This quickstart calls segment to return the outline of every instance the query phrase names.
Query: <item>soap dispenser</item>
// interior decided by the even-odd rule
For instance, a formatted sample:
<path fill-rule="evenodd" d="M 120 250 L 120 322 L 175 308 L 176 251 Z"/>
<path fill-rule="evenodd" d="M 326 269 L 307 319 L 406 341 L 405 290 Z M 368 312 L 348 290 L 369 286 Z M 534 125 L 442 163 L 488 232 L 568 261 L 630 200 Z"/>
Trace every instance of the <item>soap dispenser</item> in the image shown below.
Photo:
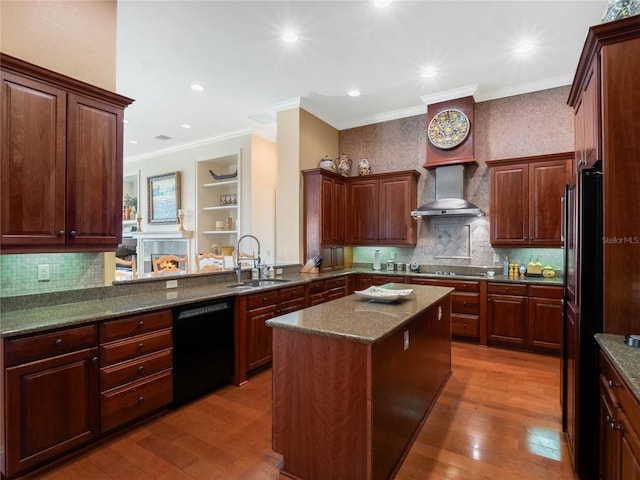
<path fill-rule="evenodd" d="M 509 263 L 508 258 L 506 255 L 503 260 L 503 276 L 506 277 L 509 275 Z"/>

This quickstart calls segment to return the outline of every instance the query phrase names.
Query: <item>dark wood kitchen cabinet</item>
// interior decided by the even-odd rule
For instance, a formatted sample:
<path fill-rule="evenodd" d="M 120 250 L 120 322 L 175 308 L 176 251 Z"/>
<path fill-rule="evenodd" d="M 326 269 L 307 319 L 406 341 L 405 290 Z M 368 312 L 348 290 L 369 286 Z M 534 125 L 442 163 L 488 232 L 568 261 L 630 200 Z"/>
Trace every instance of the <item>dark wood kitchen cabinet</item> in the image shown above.
<path fill-rule="evenodd" d="M 571 174 L 571 167 L 574 156 L 573 152 L 531 157 L 487 161 L 490 168 L 490 230 L 491 244 L 495 246 L 521 246 L 559 247 L 563 245 L 561 236 L 562 210 L 562 198 L 564 194 L 564 188 Z"/>
<path fill-rule="evenodd" d="M 640 480 L 640 403 L 626 383 L 605 354 L 600 352 L 600 478 L 604 480 Z"/>
<path fill-rule="evenodd" d="M 559 286 L 548 286 L 529 284 L 487 282 L 487 326 L 489 343 L 507 346 L 511 345 L 520 348 L 545 353 L 559 353 L 562 342 L 563 288 Z"/>
<path fill-rule="evenodd" d="M 476 281 L 458 280 L 444 280 L 415 277 L 410 277 L 410 283 L 424 285 L 430 285 L 454 288 L 455 290 L 451 295 L 451 332 L 453 337 L 460 339 L 481 341 L 481 336 L 482 318 L 484 317 L 482 301 L 483 296 L 486 296 L 486 291 L 483 295 L 484 285 L 480 282 Z M 480 342 L 486 344 L 486 339 Z"/>
<path fill-rule="evenodd" d="M 4 253 L 114 250 L 121 241 L 122 193 L 123 110 L 132 100 L 3 54 L 0 56 L 2 89 L 2 129 L 0 139 L 2 162 L 0 181 L 2 188 L 0 244 Z"/>
<path fill-rule="evenodd" d="M 167 407 L 173 399 L 172 354 L 173 339 L 172 332 L 172 313 L 170 309 L 102 322 L 100 326 L 100 404 L 101 432 L 106 432 L 141 418 L 151 413 Z"/>
<path fill-rule="evenodd" d="M 524 346 L 526 342 L 527 302 L 527 286 L 520 284 L 494 283 L 490 282 L 488 286 L 487 309 L 488 341 L 492 343 Z"/>
<path fill-rule="evenodd" d="M 413 246 L 417 243 L 417 229 L 415 221 L 409 213 L 417 207 L 417 182 L 420 175 L 417 171 L 410 170 L 372 175 L 360 177 L 350 177 L 347 186 L 347 201 L 349 221 L 346 226 L 348 244 L 359 245 L 380 245 Z"/>
<path fill-rule="evenodd" d="M 99 433 L 98 386 L 98 326 L 92 324 L 49 332 L 5 339 L 4 344 L 5 384 L 5 406 L 2 413 L 4 425 L 2 443 L 4 453 L 1 468 L 4 478 L 38 466 L 97 437 Z"/>
<path fill-rule="evenodd" d="M 320 253 L 323 259 L 320 269 L 324 271 L 344 269 L 345 217 L 346 193 L 346 178 L 323 169 L 312 169 L 303 171 L 304 215 L 304 254 L 305 262 Z"/>
<path fill-rule="evenodd" d="M 347 277 L 342 276 L 340 277 L 330 278 L 322 280 L 316 280 L 311 282 L 306 285 L 306 306 L 311 306 L 327 302 L 347 295 Z"/>
<path fill-rule="evenodd" d="M 593 167 L 596 162 L 600 159 L 601 143 L 600 100 L 600 57 L 595 56 L 587 67 L 582 85 L 576 99 L 574 123 L 575 145 L 575 160 L 572 170 L 572 177 L 578 169 Z"/>

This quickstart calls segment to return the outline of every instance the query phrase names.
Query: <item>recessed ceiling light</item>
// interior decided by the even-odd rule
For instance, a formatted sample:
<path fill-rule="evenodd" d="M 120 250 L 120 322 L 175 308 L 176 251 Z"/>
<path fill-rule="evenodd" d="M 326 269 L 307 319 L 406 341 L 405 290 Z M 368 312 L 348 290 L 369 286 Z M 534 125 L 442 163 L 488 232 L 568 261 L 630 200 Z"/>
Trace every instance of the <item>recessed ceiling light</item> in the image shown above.
<path fill-rule="evenodd" d="M 138 141 L 136 140 L 129 140 L 129 143 L 134 144 L 138 144 Z"/>
<path fill-rule="evenodd" d="M 282 40 L 288 43 L 293 43 L 297 41 L 298 40 L 298 36 L 296 33 L 292 32 L 287 32 L 282 35 Z"/>
<path fill-rule="evenodd" d="M 524 40 L 522 41 L 516 45 L 515 49 L 514 49 L 516 54 L 521 55 L 527 54 L 533 51 L 534 47 L 533 43 L 529 40 Z"/>
<path fill-rule="evenodd" d="M 374 5 L 379 8 L 383 8 L 389 6 L 392 2 L 392 0 L 374 0 Z"/>
<path fill-rule="evenodd" d="M 438 72 L 437 71 L 435 68 L 428 68 L 424 70 L 422 74 L 422 77 L 427 78 L 432 78 L 436 76 Z"/>
<path fill-rule="evenodd" d="M 195 91 L 203 91 L 204 89 L 204 87 L 202 85 L 195 83 L 191 85 L 191 89 Z"/>
<path fill-rule="evenodd" d="M 360 91 L 356 90 L 352 90 L 348 92 L 348 95 L 352 97 L 356 97 L 360 96 Z"/>
<path fill-rule="evenodd" d="M 186 124 L 182 124 L 181 127 L 187 129 L 193 128 L 191 126 L 191 125 L 184 123 Z"/>

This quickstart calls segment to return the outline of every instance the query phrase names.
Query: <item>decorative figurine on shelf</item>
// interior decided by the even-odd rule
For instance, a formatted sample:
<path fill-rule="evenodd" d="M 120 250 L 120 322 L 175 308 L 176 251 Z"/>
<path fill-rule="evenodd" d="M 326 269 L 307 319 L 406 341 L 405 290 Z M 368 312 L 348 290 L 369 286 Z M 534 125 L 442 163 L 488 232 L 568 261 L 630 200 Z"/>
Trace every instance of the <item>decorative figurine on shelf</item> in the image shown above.
<path fill-rule="evenodd" d="M 184 210 L 180 209 L 178 211 L 179 227 L 179 231 L 185 231 L 184 224 L 183 225 L 184 217 Z"/>
<path fill-rule="evenodd" d="M 141 224 L 142 220 L 142 216 L 139 214 L 138 213 L 137 220 L 137 232 L 142 232 Z"/>
<path fill-rule="evenodd" d="M 336 173 L 337 173 L 336 165 L 335 164 L 333 159 L 331 159 L 327 154 L 320 162 L 320 168 Z"/>
<path fill-rule="evenodd" d="M 334 161 L 337 165 L 338 172 L 343 176 L 350 176 L 352 165 L 352 160 L 347 156 L 343 153 Z"/>
<path fill-rule="evenodd" d="M 364 157 L 366 158 L 362 158 L 358 164 L 358 174 L 361 176 L 365 176 L 371 174 L 371 167 L 368 158 Z"/>

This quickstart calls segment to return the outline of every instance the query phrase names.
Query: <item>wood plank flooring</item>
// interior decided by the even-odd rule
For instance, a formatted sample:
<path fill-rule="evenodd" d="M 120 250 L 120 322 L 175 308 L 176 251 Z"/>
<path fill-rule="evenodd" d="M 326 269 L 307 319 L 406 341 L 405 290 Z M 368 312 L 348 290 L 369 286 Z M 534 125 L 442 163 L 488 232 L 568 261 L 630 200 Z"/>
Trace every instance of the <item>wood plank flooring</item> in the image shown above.
<path fill-rule="evenodd" d="M 574 479 L 564 436 L 562 432 L 559 398 L 559 358 L 454 342 L 452 358 L 453 374 L 412 447 L 397 475 L 398 480 L 510 479 L 527 480 Z M 185 406 L 128 431 L 70 460 L 24 478 L 54 480 L 124 480 L 147 479 L 258 480 L 281 479 L 279 468 L 282 458 L 271 451 L 271 370 L 254 375 L 244 387 L 228 386 Z"/>

